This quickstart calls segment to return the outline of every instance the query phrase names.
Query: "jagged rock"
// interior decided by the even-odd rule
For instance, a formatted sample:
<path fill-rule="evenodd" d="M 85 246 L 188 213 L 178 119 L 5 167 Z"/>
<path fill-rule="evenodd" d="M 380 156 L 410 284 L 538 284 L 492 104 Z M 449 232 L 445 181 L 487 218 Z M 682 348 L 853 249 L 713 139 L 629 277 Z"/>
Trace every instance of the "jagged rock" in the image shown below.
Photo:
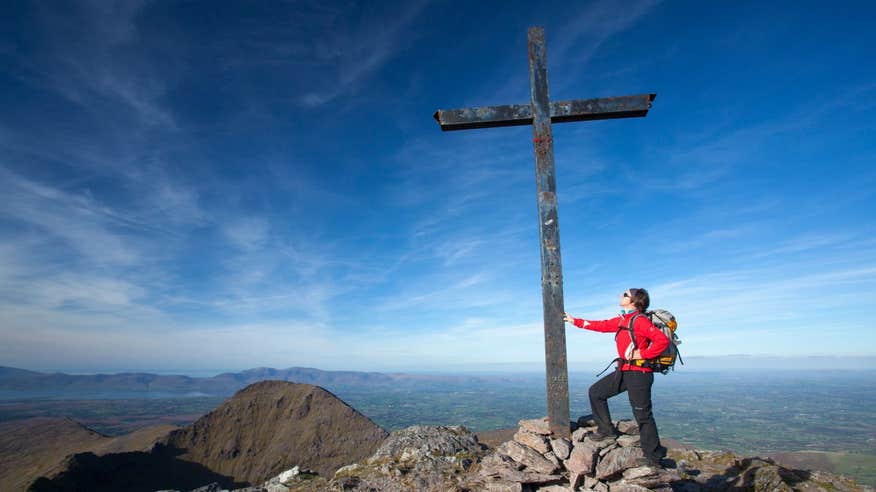
<path fill-rule="evenodd" d="M 452 456 L 462 453 L 476 454 L 483 449 L 473 433 L 464 427 L 460 426 L 412 426 L 392 433 L 369 459 L 370 463 L 387 459 L 406 461 Z"/>
<path fill-rule="evenodd" d="M 555 482 L 562 479 L 562 475 L 554 475 L 539 473 L 528 470 L 520 470 L 517 463 L 507 456 L 496 453 L 484 458 L 481 462 L 480 476 L 485 479 L 498 478 L 504 481 L 515 482 L 526 484 L 534 484 Z"/>
<path fill-rule="evenodd" d="M 598 449 L 590 443 L 575 446 L 571 452 L 570 457 L 563 462 L 566 469 L 573 473 L 580 474 L 591 474 L 597 461 Z"/>
<path fill-rule="evenodd" d="M 501 476 L 506 473 L 519 471 L 523 467 L 509 457 L 497 452 L 489 455 L 482 459 L 480 464 L 479 475 L 484 478 L 491 476 Z"/>
<path fill-rule="evenodd" d="M 639 466 L 641 467 L 631 468 L 623 471 L 623 475 L 624 479 L 630 480 L 643 477 L 655 475 L 655 469 L 647 466 Z"/>
<path fill-rule="evenodd" d="M 609 492 L 609 488 L 607 484 L 603 482 L 597 480 L 591 477 L 587 477 L 585 480 L 585 488 L 582 490 L 597 492 Z"/>
<path fill-rule="evenodd" d="M 545 436 L 528 431 L 521 428 L 513 437 L 514 441 L 529 447 L 543 454 L 550 450 L 547 438 Z"/>
<path fill-rule="evenodd" d="M 332 484 L 341 490 L 353 490 L 360 485 L 360 478 L 353 476 L 344 476 L 333 481 Z"/>
<path fill-rule="evenodd" d="M 335 477 L 346 475 L 353 473 L 361 467 L 357 462 L 353 464 L 349 465 L 339 468 L 335 473 Z"/>
<path fill-rule="evenodd" d="M 568 460 L 564 461 L 564 466 L 569 472 L 569 477 L 570 483 L 573 488 L 577 486 L 581 478 L 587 474 L 592 474 L 598 455 L 598 449 L 590 445 L 580 445 L 573 448 Z"/>
<path fill-rule="evenodd" d="M 618 482 L 616 483 L 612 483 L 609 489 L 612 492 L 651 492 L 651 489 L 639 485 L 622 482 Z"/>
<path fill-rule="evenodd" d="M 556 485 L 557 484 L 553 485 L 542 486 L 536 489 L 536 492 L 571 492 L 574 490 L 568 486 Z"/>
<path fill-rule="evenodd" d="M 603 457 L 610 452 L 619 447 L 615 442 L 613 442 L 608 445 L 607 446 L 602 448 L 599 453 L 601 457 Z"/>
<path fill-rule="evenodd" d="M 571 443 L 569 439 L 563 438 L 556 439 L 550 439 L 550 445 L 556 457 L 561 460 L 565 460 L 569 457 L 571 450 Z"/>
<path fill-rule="evenodd" d="M 560 466 L 560 462 L 552 451 L 548 451 L 544 453 L 542 453 L 542 456 L 553 464 L 558 467 Z"/>
<path fill-rule="evenodd" d="M 523 465 L 530 469 L 539 473 L 552 474 L 559 467 L 534 450 L 514 441 L 508 441 L 500 446 L 496 451 L 508 456 L 518 463 Z"/>
<path fill-rule="evenodd" d="M 318 476 L 315 472 L 308 470 L 302 470 L 298 465 L 293 468 L 286 470 L 265 482 L 262 487 L 255 490 L 263 490 L 267 492 L 287 492 L 290 488 L 295 486 L 303 481 Z"/>
<path fill-rule="evenodd" d="M 598 441 L 591 439 L 589 435 L 580 442 L 585 443 L 592 443 L 596 447 L 602 449 L 607 447 L 611 447 L 616 445 L 616 439 L 611 438 Z"/>
<path fill-rule="evenodd" d="M 640 443 L 640 436 L 636 435 L 622 435 L 617 438 L 616 442 L 622 447 L 629 447 L 637 445 Z"/>
<path fill-rule="evenodd" d="M 628 477 L 625 471 L 622 482 L 641 486 L 653 490 L 666 489 L 673 490 L 672 484 L 680 483 L 681 478 L 678 474 L 670 470 L 651 468 L 651 474 L 634 477 L 632 476 Z"/>
<path fill-rule="evenodd" d="M 520 420 L 519 423 L 520 428 L 529 432 L 546 436 L 551 434 L 550 426 L 547 417 L 539 419 Z"/>
<path fill-rule="evenodd" d="M 590 489 L 594 489 L 597 485 L 603 483 L 601 482 L 595 478 L 590 476 L 586 476 L 584 480 L 584 487 Z"/>
<path fill-rule="evenodd" d="M 609 483 L 609 489 L 613 492 L 617 490 L 632 492 L 641 492 L 644 490 L 655 492 L 674 492 L 684 488 L 680 488 L 676 485 L 672 485 L 668 483 L 655 483 L 648 485 L 644 485 L 638 482 L 627 481 L 623 479 L 618 481 Z"/>
<path fill-rule="evenodd" d="M 738 477 L 733 483 L 733 485 L 757 492 L 777 491 L 780 492 L 791 492 L 793 489 L 784 480 L 801 481 L 800 477 L 787 470 L 782 471 L 780 468 L 772 463 L 760 460 L 751 460 L 748 468 L 745 473 Z"/>
<path fill-rule="evenodd" d="M 606 454 L 596 466 L 595 475 L 597 479 L 605 479 L 613 476 L 629 468 L 635 467 L 634 463 L 639 459 L 645 457 L 640 448 L 636 447 L 630 447 L 628 448 L 617 448 Z"/>
<path fill-rule="evenodd" d="M 639 433 L 637 424 L 633 421 L 625 420 L 627 421 L 619 421 L 617 426 L 618 431 L 624 434 L 631 435 L 638 435 Z"/>
<path fill-rule="evenodd" d="M 521 483 L 510 481 L 487 481 L 480 485 L 480 489 L 489 492 L 522 492 L 523 488 Z"/>
<path fill-rule="evenodd" d="M 318 475 L 318 473 L 312 470 L 302 469 L 298 466 L 292 468 L 283 472 L 277 476 L 279 483 L 284 484 L 290 484 L 311 478 Z"/>
<path fill-rule="evenodd" d="M 219 483 L 215 482 L 192 490 L 189 492 L 222 492 L 224 489 Z"/>
<path fill-rule="evenodd" d="M 347 467 L 342 474 L 323 488 L 312 487 L 305 490 L 337 490 L 403 492 L 414 490 L 435 491 L 454 491 L 464 489 L 462 482 L 477 479 L 465 471 L 466 466 L 481 458 L 485 451 L 474 435 L 464 427 L 424 426 L 415 426 L 393 432 L 373 455 L 357 467 Z M 468 488 L 483 488 L 483 482 Z"/>
<path fill-rule="evenodd" d="M 573 442 L 579 442 L 583 440 L 585 436 L 591 432 L 590 428 L 581 427 L 576 430 L 572 432 L 571 437 Z"/>
<path fill-rule="evenodd" d="M 296 466 L 291 469 L 285 471 L 280 474 L 277 478 L 280 483 L 288 483 L 295 480 L 299 476 L 301 472 L 300 467 Z"/>

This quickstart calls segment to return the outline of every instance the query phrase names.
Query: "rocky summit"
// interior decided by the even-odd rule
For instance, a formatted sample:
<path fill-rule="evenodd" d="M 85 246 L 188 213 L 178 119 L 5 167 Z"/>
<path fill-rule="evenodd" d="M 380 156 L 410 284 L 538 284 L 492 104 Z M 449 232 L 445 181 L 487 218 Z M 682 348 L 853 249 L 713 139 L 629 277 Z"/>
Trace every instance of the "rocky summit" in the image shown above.
<path fill-rule="evenodd" d="M 826 473 L 787 469 L 767 459 L 745 458 L 726 452 L 697 451 L 690 449 L 671 449 L 660 467 L 643 464 L 635 423 L 628 421 L 616 422 L 623 434 L 614 439 L 595 441 L 590 438 L 597 427 L 586 417 L 571 425 L 575 428 L 570 440 L 551 438 L 545 419 L 523 420 L 513 438 L 491 449 L 479 442 L 474 434 L 462 427 L 417 426 L 394 432 L 374 454 L 365 460 L 341 468 L 331 477 L 320 476 L 294 468 L 257 486 L 238 489 L 231 492 L 406 491 L 461 492 L 466 491 L 517 492 L 563 492 L 586 491 L 612 492 L 677 491 L 749 491 L 762 492 L 787 491 L 873 491 L 846 478 Z M 190 492 L 221 492 L 219 484 L 209 484 Z"/>
<path fill-rule="evenodd" d="M 636 423 L 629 421 L 614 422 L 621 435 L 598 441 L 592 438 L 596 428 L 589 416 L 571 423 L 571 439 L 552 437 L 546 419 L 521 420 L 518 428 L 491 434 L 491 447 L 481 442 L 475 434 L 460 426 L 414 426 L 388 434 L 325 390 L 313 386 L 281 382 L 264 382 L 247 387 L 221 406 L 189 426 L 169 432 L 145 452 L 80 452 L 67 456 L 51 473 L 31 483 L 30 491 L 104 490 L 201 492 L 430 491 L 557 492 L 566 491 L 631 492 L 648 491 L 873 491 L 847 478 L 823 472 L 791 469 L 766 458 L 744 457 L 725 452 L 701 451 L 680 446 L 669 449 L 666 458 L 657 464 L 643 460 Z M 80 428 L 79 433 L 91 440 L 100 440 L 100 436 L 85 435 Z"/>

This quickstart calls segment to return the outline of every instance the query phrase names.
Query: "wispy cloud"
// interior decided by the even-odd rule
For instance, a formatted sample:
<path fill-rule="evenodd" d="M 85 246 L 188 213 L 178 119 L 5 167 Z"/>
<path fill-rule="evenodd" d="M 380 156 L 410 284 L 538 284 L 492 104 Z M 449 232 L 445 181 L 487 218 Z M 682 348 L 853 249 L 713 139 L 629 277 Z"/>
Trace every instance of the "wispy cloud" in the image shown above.
<path fill-rule="evenodd" d="M 815 250 L 822 254 L 829 248 L 849 243 L 856 235 L 832 233 L 833 234 L 807 234 L 782 241 L 779 245 L 773 248 L 766 248 L 755 253 L 754 257 L 762 257 L 776 255 L 785 255 Z"/>
<path fill-rule="evenodd" d="M 175 126 L 174 117 L 160 101 L 166 89 L 166 74 L 157 72 L 150 59 L 141 56 L 143 47 L 135 20 L 147 3 L 139 1 L 117 3 L 85 2 L 78 4 L 76 9 L 68 9 L 55 4 L 44 4 L 38 9 L 42 28 L 49 43 L 48 49 L 41 53 L 44 58 L 38 66 L 24 60 L 19 60 L 23 65 L 33 67 L 29 72 L 35 75 L 35 81 L 88 111 L 122 107 L 127 109 L 139 124 L 171 128 Z"/>
<path fill-rule="evenodd" d="M 639 0 L 625 3 L 623 8 L 617 8 L 617 4 L 608 0 L 585 2 L 577 10 L 571 5 L 565 7 L 572 11 L 564 15 L 565 22 L 558 26 L 546 28 L 546 41 L 549 64 L 562 59 L 562 71 L 549 74 L 552 97 L 562 99 L 589 97 L 585 95 L 567 94 L 570 86 L 574 85 L 588 69 L 588 63 L 599 51 L 605 43 L 637 24 L 660 4 L 661 0 Z M 495 104 L 524 103 L 529 100 L 529 80 L 525 70 L 525 52 L 509 58 L 497 73 L 497 81 L 489 86 L 489 93 L 479 96 L 481 100 L 500 101 Z"/>
<path fill-rule="evenodd" d="M 707 125 L 692 133 L 676 136 L 674 144 L 667 145 L 663 143 L 652 150 L 662 164 L 655 167 L 656 171 L 646 172 L 641 169 L 625 169 L 628 179 L 656 190 L 686 192 L 696 191 L 711 185 L 719 185 L 722 179 L 741 170 L 764 164 L 759 156 L 768 148 L 788 137 L 796 135 L 821 123 L 823 119 L 841 110 L 861 110 L 855 103 L 863 96 L 874 92 L 876 85 L 852 86 L 837 95 L 807 101 L 791 106 L 777 114 L 771 113 L 763 120 L 753 123 L 743 123 L 728 127 L 726 121 Z M 738 119 L 748 119 L 751 115 L 735 114 Z M 814 142 L 812 135 L 806 134 L 806 141 Z"/>
<path fill-rule="evenodd" d="M 246 251 L 252 251 L 257 250 L 264 246 L 268 238 L 270 225 L 264 218 L 256 217 L 252 217 L 229 221 L 223 226 L 223 232 L 232 245 Z"/>
<path fill-rule="evenodd" d="M 662 0 L 642 0 L 628 3 L 621 9 L 617 8 L 617 4 L 607 0 L 602 0 L 588 3 L 576 13 L 569 16 L 568 21 L 559 31 L 551 47 L 551 51 L 558 59 L 562 59 L 570 66 L 580 66 L 586 63 L 599 49 L 605 42 L 618 34 L 631 28 L 660 4 Z"/>
<path fill-rule="evenodd" d="M 354 24 L 341 27 L 333 32 L 332 36 L 320 40 L 321 51 L 330 54 L 324 62 L 334 75 L 328 78 L 327 83 L 304 94 L 300 99 L 301 104 L 311 107 L 321 106 L 345 94 L 355 93 L 359 85 L 380 69 L 389 60 L 403 50 L 410 43 L 411 33 L 406 30 L 425 8 L 428 2 L 424 0 L 410 2 L 406 2 L 401 10 L 380 13 L 374 18 L 367 17 Z M 375 24 L 381 25 L 379 29 L 374 28 Z M 406 42 L 400 41 L 404 35 Z"/>
<path fill-rule="evenodd" d="M 495 303 L 499 297 L 494 293 L 487 294 L 486 296 L 474 295 L 476 291 L 475 287 L 487 280 L 485 272 L 477 272 L 463 277 L 446 280 L 444 284 L 439 286 L 427 286 L 423 291 L 416 288 L 409 289 L 403 296 L 395 296 L 391 299 L 379 304 L 377 309 L 381 311 L 399 311 L 411 309 L 415 307 L 445 305 L 451 304 L 457 307 L 466 306 L 482 306 Z"/>
<path fill-rule="evenodd" d="M 83 257 L 95 264 L 131 265 L 139 259 L 138 247 L 113 229 L 131 227 L 136 222 L 126 215 L 100 203 L 87 193 L 73 194 L 29 180 L 0 167 L 0 191 L 6 198 L 6 204 L 0 211 L 0 216 L 11 222 L 37 228 L 47 240 L 57 242 L 77 257 Z"/>

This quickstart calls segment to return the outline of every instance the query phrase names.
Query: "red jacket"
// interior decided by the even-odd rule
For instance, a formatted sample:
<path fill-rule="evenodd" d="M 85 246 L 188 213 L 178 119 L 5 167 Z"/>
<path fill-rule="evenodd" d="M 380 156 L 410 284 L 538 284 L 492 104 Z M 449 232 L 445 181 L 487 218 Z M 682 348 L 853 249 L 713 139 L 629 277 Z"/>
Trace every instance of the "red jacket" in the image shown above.
<path fill-rule="evenodd" d="M 642 359 L 653 359 L 660 355 L 669 345 L 669 340 L 663 332 L 655 327 L 647 316 L 642 315 L 636 318 L 633 328 L 636 339 L 636 346 L 640 352 Z M 585 320 L 574 318 L 573 322 L 575 326 L 598 332 L 617 333 L 616 338 L 617 351 L 620 358 L 626 359 L 625 354 L 631 343 L 628 327 L 629 321 L 637 312 L 618 316 L 607 320 L 595 321 L 587 320 L 588 324 L 584 325 Z M 653 372 L 650 368 L 640 367 L 626 363 L 621 366 L 622 371 L 630 370 L 644 372 Z"/>

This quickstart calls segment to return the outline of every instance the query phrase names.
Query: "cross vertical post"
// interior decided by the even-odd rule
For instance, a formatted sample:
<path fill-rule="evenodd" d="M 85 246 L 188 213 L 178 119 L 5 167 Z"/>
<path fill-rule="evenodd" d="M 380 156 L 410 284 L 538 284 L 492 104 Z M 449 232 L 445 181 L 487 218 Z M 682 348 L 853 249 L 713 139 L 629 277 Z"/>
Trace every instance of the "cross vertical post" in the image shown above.
<path fill-rule="evenodd" d="M 554 102 L 549 101 L 546 62 L 546 50 L 543 27 L 533 27 L 528 30 L 529 67 L 531 98 L 530 103 L 436 111 L 434 117 L 443 131 L 525 125 L 532 124 L 536 163 L 536 180 L 539 222 L 544 322 L 548 420 L 552 434 L 558 437 L 570 437 L 568 378 L 564 317 L 564 307 L 554 158 L 551 123 L 557 123 L 646 116 L 656 95 L 652 93 L 647 94 Z"/>
<path fill-rule="evenodd" d="M 533 137 L 536 162 L 536 179 L 539 220 L 545 345 L 546 380 L 549 425 L 554 436 L 569 437 L 570 432 L 568 378 L 564 316 L 564 305 L 554 158 L 547 77 L 545 40 L 543 27 L 532 27 L 528 32 L 529 66 L 531 97 Z"/>

